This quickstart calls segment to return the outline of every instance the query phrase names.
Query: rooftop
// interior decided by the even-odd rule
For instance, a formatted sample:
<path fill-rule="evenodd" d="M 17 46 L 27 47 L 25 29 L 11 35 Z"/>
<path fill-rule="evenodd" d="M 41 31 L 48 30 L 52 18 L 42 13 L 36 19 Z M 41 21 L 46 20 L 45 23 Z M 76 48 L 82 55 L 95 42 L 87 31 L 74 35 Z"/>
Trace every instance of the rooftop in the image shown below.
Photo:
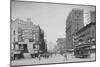
<path fill-rule="evenodd" d="M 88 28 L 89 28 L 93 25 L 95 25 L 95 23 L 90 23 L 80 29 L 79 31 L 74 33 L 73 35 L 76 34 L 76 35 L 84 31 Z"/>

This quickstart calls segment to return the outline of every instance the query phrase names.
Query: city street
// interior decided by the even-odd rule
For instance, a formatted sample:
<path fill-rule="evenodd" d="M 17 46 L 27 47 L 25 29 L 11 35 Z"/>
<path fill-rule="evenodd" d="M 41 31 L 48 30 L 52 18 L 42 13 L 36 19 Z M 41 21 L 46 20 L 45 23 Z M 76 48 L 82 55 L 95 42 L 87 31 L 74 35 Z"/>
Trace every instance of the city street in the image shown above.
<path fill-rule="evenodd" d="M 53 53 L 52 57 L 50 56 L 49 58 L 45 59 L 46 58 L 42 58 L 39 60 L 38 58 L 32 59 L 33 58 L 28 59 L 24 59 L 12 61 L 12 66 L 19 65 L 28 65 L 41 64 L 53 63 L 57 63 L 70 62 L 74 62 L 87 61 L 94 61 L 95 59 L 95 54 L 94 53 L 92 54 L 87 58 L 76 58 L 72 55 L 74 54 L 67 54 L 67 62 L 64 57 L 65 56 L 63 56 L 59 54 L 54 55 Z"/>
<path fill-rule="evenodd" d="M 96 11 L 94 6 L 91 7 L 87 5 L 88 6 L 81 5 L 83 6 L 77 5 L 71 5 L 67 4 L 65 5 L 51 4 L 32 2 L 20 2 L 12 1 L 11 4 L 11 14 L 12 12 L 11 21 L 11 43 L 10 42 L 11 48 L 11 66 L 29 65 L 46 64 L 62 63 L 79 62 L 94 61 L 96 60 L 95 56 L 96 46 Z"/>

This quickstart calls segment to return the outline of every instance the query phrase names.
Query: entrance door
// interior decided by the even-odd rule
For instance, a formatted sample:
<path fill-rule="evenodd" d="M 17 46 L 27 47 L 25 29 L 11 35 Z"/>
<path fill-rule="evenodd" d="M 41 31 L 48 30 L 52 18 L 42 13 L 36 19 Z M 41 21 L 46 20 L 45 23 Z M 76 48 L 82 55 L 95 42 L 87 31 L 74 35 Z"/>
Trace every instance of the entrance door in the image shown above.
<path fill-rule="evenodd" d="M 23 49 L 25 50 L 23 50 L 26 54 L 28 52 L 27 45 L 28 44 L 23 44 Z"/>

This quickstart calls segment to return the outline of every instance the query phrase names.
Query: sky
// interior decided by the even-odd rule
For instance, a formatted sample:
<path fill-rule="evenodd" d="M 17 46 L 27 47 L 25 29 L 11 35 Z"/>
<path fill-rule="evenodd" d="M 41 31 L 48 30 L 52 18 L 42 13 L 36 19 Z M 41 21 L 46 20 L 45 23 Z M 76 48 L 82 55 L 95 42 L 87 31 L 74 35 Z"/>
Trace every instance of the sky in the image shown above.
<path fill-rule="evenodd" d="M 89 14 L 88 15 L 89 11 L 94 11 L 95 9 L 95 7 L 91 6 L 87 6 L 73 5 L 65 4 L 67 5 L 63 4 L 44 3 L 32 2 L 27 2 L 13 1 L 11 4 L 11 16 L 14 21 L 17 17 L 18 18 L 23 20 L 27 20 L 27 18 L 31 18 L 31 21 L 35 24 L 39 24 L 42 29 L 44 30 L 45 38 L 46 40 L 47 38 L 47 46 L 50 48 L 54 47 L 55 43 L 56 45 L 57 38 L 61 38 L 65 37 L 65 29 L 66 25 L 64 24 L 66 24 L 66 20 L 69 13 L 73 8 L 77 8 L 85 10 L 84 11 L 84 24 L 85 26 L 88 22 L 87 19 L 89 18 L 87 18 Z M 50 44 L 51 43 L 53 44 Z"/>

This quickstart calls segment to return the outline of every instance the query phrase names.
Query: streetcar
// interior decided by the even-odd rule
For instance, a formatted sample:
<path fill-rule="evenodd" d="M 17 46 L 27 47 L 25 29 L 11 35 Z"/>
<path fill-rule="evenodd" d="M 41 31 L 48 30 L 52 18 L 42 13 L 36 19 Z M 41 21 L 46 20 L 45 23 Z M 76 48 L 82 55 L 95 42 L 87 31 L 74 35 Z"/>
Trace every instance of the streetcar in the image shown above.
<path fill-rule="evenodd" d="M 91 45 L 88 43 L 82 43 L 80 44 L 75 46 L 74 51 L 74 56 L 78 58 L 85 58 L 89 56 L 91 52 L 90 48 L 91 50 Z"/>

